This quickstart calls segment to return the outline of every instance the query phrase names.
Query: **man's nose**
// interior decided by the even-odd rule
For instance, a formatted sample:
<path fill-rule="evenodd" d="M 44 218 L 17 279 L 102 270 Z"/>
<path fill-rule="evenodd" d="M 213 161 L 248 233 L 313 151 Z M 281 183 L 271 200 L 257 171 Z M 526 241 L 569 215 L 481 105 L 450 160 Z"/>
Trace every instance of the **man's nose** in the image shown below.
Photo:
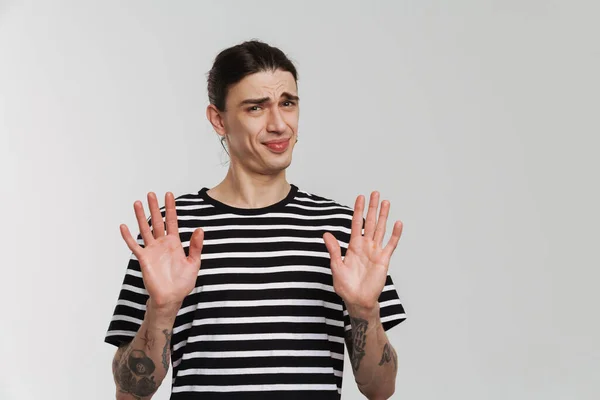
<path fill-rule="evenodd" d="M 268 131 L 273 132 L 281 133 L 285 131 L 286 125 L 281 112 L 276 106 L 269 112 L 269 116 L 267 128 Z"/>

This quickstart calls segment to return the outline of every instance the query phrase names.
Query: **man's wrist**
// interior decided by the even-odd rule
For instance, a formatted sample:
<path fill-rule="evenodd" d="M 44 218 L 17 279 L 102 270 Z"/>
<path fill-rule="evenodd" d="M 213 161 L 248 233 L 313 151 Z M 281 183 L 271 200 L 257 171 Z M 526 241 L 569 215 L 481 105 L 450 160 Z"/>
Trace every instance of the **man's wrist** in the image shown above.
<path fill-rule="evenodd" d="M 357 318 L 369 321 L 374 321 L 379 319 L 380 315 L 380 308 L 379 303 L 377 303 L 371 307 L 367 307 L 350 304 L 346 304 L 346 309 L 348 313 L 351 318 Z"/>
<path fill-rule="evenodd" d="M 174 323 L 178 313 L 181 307 L 181 304 L 174 304 L 166 306 L 158 306 L 153 303 L 151 298 L 149 298 L 146 304 L 146 319 L 154 326 L 161 328 L 166 327 L 170 330 Z"/>

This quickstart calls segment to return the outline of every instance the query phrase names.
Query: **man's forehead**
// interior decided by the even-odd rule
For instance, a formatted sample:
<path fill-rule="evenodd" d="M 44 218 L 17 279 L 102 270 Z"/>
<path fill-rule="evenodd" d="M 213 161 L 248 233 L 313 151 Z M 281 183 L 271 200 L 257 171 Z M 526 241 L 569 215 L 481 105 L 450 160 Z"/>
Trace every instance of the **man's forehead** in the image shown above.
<path fill-rule="evenodd" d="M 260 72 L 249 75 L 245 77 L 239 82 L 231 88 L 230 94 L 237 98 L 248 97 L 279 97 L 284 93 L 289 93 L 297 96 L 297 86 L 292 74 L 286 71 L 278 71 L 274 72 Z"/>

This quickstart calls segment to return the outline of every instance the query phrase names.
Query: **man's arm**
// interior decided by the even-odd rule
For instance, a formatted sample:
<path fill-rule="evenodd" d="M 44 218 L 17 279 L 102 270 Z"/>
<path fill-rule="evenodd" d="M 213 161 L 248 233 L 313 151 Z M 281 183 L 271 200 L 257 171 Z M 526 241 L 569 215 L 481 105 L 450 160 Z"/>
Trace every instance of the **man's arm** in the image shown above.
<path fill-rule="evenodd" d="M 150 399 L 162 382 L 168 370 L 170 359 L 170 345 L 175 319 L 184 300 L 195 287 L 201 263 L 201 253 L 205 232 L 200 228 L 195 229 L 190 239 L 187 255 L 182 245 L 179 232 L 175 198 L 172 192 L 165 193 L 165 222 L 163 219 L 156 195 L 150 191 L 147 198 L 152 220 L 147 221 L 142 202 L 134 201 L 134 208 L 140 231 L 137 242 L 133 237 L 125 224 L 120 225 L 121 235 L 139 263 L 139 270 L 142 275 L 143 286 L 147 291 L 148 297 L 144 319 L 131 343 L 116 353 L 113 363 L 113 374 L 117 389 L 117 399 L 128 400 Z M 138 241 L 143 239 L 143 247 Z"/>
<path fill-rule="evenodd" d="M 395 383 L 397 372 L 397 355 L 389 340 L 381 323 L 379 309 L 363 313 L 349 313 L 352 329 L 347 331 L 345 339 L 355 379 L 359 389 L 369 400 L 389 399 L 395 391 Z"/>
<path fill-rule="evenodd" d="M 117 351 L 113 360 L 113 374 L 117 389 L 115 397 L 119 400 L 144 400 L 151 399 L 165 377 L 169 367 L 170 359 L 170 344 L 174 322 L 178 309 L 164 310 L 154 309 L 148 300 L 144 320 L 133 340 L 128 344 L 120 347 Z"/>

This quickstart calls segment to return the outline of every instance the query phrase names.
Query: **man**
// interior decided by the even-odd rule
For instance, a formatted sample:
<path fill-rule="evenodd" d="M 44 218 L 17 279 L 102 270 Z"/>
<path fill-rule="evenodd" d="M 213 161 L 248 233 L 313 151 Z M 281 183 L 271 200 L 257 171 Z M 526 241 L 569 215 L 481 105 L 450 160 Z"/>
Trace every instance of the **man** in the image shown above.
<path fill-rule="evenodd" d="M 208 77 L 209 101 L 207 117 L 229 151 L 231 163 L 227 175 L 218 186 L 176 198 L 167 192 L 162 211 L 155 193 L 148 193 L 150 220 L 145 216 L 141 201 L 133 203 L 140 231 L 137 242 L 124 224 L 120 231 L 132 254 L 105 342 L 119 346 L 112 363 L 118 399 L 150 399 L 173 363 L 172 399 L 340 399 L 345 341 L 358 387 L 369 399 L 387 399 L 394 393 L 398 357 L 385 332 L 405 319 L 404 310 L 388 272 L 389 261 L 401 235 L 402 223 L 397 221 L 387 245 L 383 244 L 390 203 L 384 200 L 378 215 L 379 193 L 371 193 L 366 219 L 362 218 L 366 201 L 363 195 L 357 197 L 354 209 L 305 191 L 286 181 L 286 173 L 298 135 L 299 103 L 296 68 L 280 50 L 261 42 L 249 41 L 225 50 L 218 55 Z"/>

